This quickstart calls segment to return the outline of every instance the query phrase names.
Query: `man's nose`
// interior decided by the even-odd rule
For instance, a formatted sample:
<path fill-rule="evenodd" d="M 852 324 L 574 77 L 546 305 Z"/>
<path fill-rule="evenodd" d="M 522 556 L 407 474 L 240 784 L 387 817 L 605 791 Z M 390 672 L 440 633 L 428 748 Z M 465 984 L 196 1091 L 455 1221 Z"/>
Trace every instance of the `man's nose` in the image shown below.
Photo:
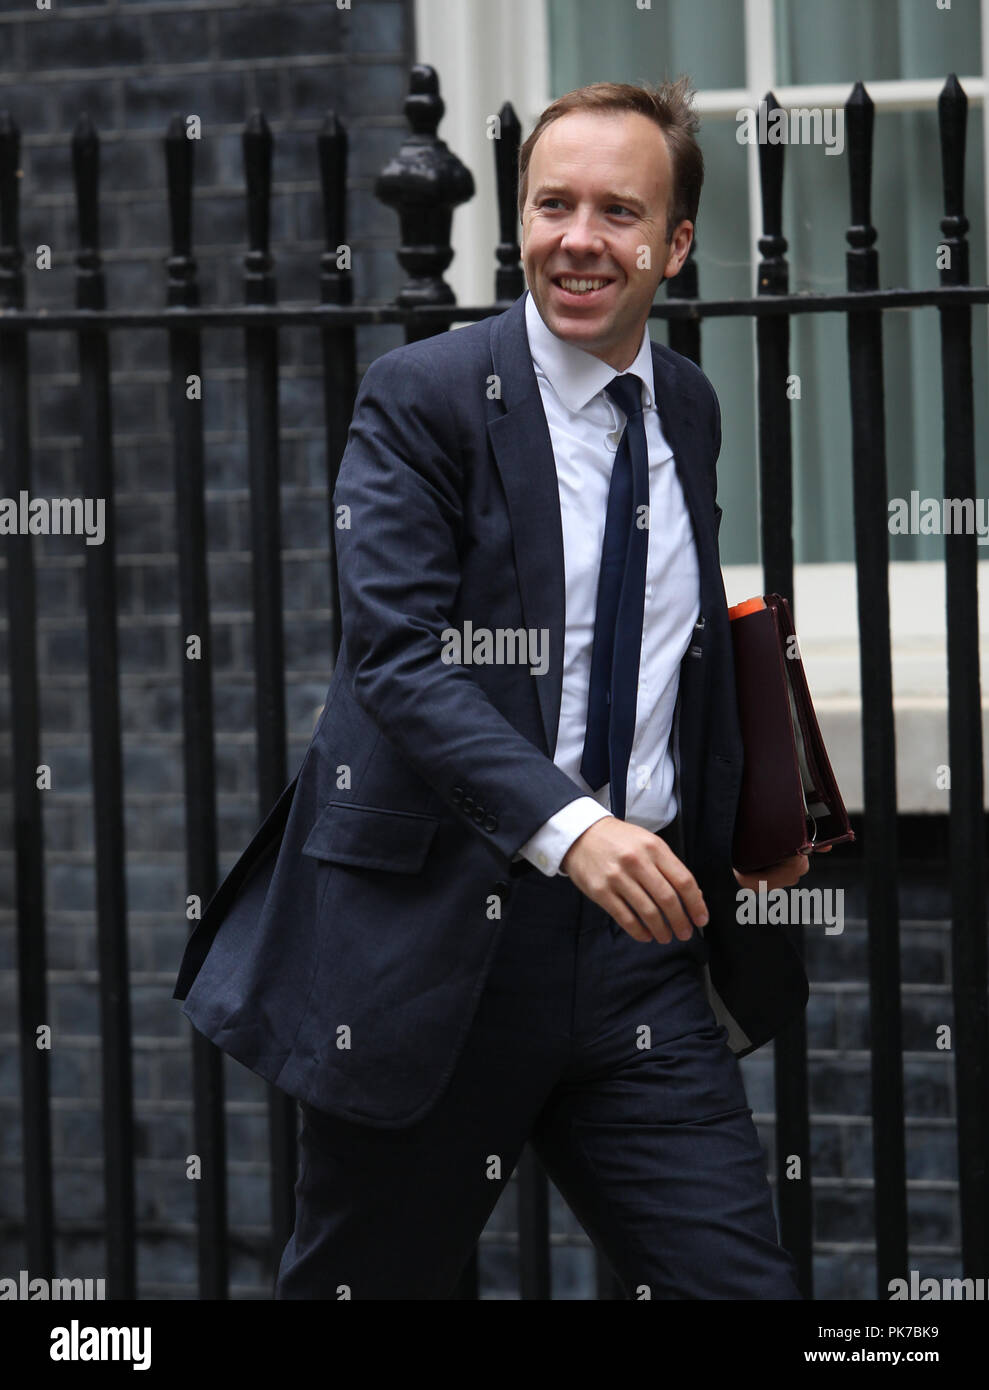
<path fill-rule="evenodd" d="M 567 222 L 561 244 L 562 248 L 575 253 L 599 253 L 603 248 L 603 240 L 600 232 L 595 223 L 593 216 L 577 214 Z"/>

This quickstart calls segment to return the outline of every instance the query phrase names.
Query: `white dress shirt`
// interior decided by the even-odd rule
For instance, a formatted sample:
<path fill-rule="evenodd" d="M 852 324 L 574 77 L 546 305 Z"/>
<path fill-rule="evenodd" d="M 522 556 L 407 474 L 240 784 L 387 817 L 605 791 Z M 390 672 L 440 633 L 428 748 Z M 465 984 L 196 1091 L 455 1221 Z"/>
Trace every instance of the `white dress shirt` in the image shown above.
<path fill-rule="evenodd" d="M 599 358 L 551 333 L 528 292 L 524 310 L 528 340 L 549 430 L 558 477 L 565 566 L 566 615 L 561 707 L 554 762 L 574 780 L 576 795 L 521 847 L 519 854 L 548 876 L 555 875 L 567 850 L 587 827 L 610 813 L 609 786 L 593 791 L 580 774 L 587 716 L 589 683 L 599 573 L 612 466 L 625 425 L 625 415 L 603 390 L 619 372 Z M 699 575 L 692 525 L 670 446 L 664 438 L 655 402 L 652 354 L 647 326 L 636 358 L 625 370 L 641 378 L 649 468 L 650 526 L 635 728 L 629 767 L 625 821 L 656 831 L 670 823 L 677 814 L 674 764 L 670 744 L 680 667 L 699 614 Z"/>

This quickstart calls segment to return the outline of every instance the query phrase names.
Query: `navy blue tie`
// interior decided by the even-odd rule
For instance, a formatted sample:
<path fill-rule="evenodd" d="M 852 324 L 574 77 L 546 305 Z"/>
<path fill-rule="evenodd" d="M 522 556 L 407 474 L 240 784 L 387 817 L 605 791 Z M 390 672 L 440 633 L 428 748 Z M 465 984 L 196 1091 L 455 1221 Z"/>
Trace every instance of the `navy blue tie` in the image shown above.
<path fill-rule="evenodd" d="M 615 377 L 603 388 L 626 415 L 626 425 L 615 456 L 609 492 L 596 608 L 586 731 L 580 771 L 587 784 L 596 791 L 609 782 L 612 814 L 624 819 L 629 763 L 634 736 L 648 546 L 649 486 L 648 455 L 641 399 L 641 378 L 631 373 Z"/>

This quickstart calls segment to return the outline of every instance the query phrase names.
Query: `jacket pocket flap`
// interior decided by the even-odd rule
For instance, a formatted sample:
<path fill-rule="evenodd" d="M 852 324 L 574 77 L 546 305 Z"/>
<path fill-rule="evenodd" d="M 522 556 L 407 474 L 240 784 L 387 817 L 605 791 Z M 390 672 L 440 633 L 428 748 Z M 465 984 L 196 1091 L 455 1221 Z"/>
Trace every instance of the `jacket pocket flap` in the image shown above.
<path fill-rule="evenodd" d="M 421 868 L 439 823 L 436 817 L 333 801 L 324 807 L 302 848 L 302 853 L 326 861 L 397 872 L 416 872 Z"/>

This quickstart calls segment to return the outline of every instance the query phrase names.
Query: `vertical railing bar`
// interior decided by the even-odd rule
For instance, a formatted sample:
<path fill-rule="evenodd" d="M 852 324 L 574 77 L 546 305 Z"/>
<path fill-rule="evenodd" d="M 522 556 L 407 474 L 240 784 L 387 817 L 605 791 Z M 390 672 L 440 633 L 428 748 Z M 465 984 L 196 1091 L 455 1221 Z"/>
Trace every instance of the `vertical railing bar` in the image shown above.
<path fill-rule="evenodd" d="M 908 1253 L 900 968 L 896 762 L 890 638 L 888 511 L 881 311 L 850 310 L 847 331 L 852 437 L 853 492 L 862 715 L 864 811 L 864 863 L 868 933 L 873 1159 L 877 1253 L 877 1297 L 888 1297 L 889 1280 L 906 1276 Z M 846 260 L 848 291 L 859 292 L 879 288 L 877 233 L 871 221 L 873 102 L 859 81 L 845 105 L 848 136 L 851 213 Z"/>
<path fill-rule="evenodd" d="M 356 338 L 353 324 L 321 331 L 326 458 L 328 478 L 329 548 L 328 558 L 331 589 L 331 651 L 335 665 L 341 636 L 339 584 L 335 544 L 336 521 L 333 498 L 356 395 Z M 320 259 L 320 290 L 322 304 L 351 305 L 353 298 L 353 280 L 346 234 L 346 186 L 348 155 L 347 133 L 334 112 L 328 111 L 316 144 L 321 176 L 322 199 L 326 249 Z"/>
<path fill-rule="evenodd" d="M 453 208 L 474 195 L 474 177 L 436 134 L 445 109 L 435 69 L 423 63 L 411 68 L 409 90 L 403 108 L 411 132 L 375 181 L 375 197 L 398 212 L 400 228 L 399 264 L 410 276 L 394 300 L 399 309 L 455 304 L 455 295 L 441 274 L 452 261 L 451 231 Z M 478 1258 L 476 1249 L 458 1283 L 456 1297 L 462 1299 L 478 1298 Z M 446 330 L 442 325 L 417 324 L 411 314 L 405 321 L 406 343 L 412 343 Z M 499 201 L 504 197 L 504 186 L 499 182 Z M 520 1232 L 520 1246 L 526 1242 L 525 1233 Z M 512 127 L 509 121 L 508 140 L 512 140 Z M 350 400 L 347 407 L 349 417 L 354 403 Z M 539 1181 L 530 1175 L 530 1185 Z M 527 1249 L 522 1263 L 530 1257 Z"/>
<path fill-rule="evenodd" d="M 791 419 L 787 386 L 790 369 L 790 319 L 783 315 L 759 316 L 756 326 L 759 468 L 760 534 L 765 593 L 778 592 L 793 604 L 793 503 Z M 800 1290 L 808 1300 L 813 1296 L 813 1190 L 808 1088 L 806 1015 L 802 1012 L 774 1038 L 776 1190 L 782 1243 L 796 1260 Z M 788 294 L 787 241 L 782 232 L 782 197 L 785 146 L 763 142 L 759 147 L 763 235 L 759 240 L 758 295 Z M 781 928 L 801 957 L 805 955 L 803 923 L 797 920 Z M 775 95 L 770 91 L 763 99 L 768 113 L 779 108 Z M 799 1179 L 788 1178 L 793 1155 L 800 1157 Z"/>
<path fill-rule="evenodd" d="M 495 302 L 497 308 L 506 309 L 525 290 L 525 279 L 520 260 L 518 192 L 518 160 L 521 143 L 521 126 L 513 106 L 506 100 L 498 114 L 498 138 L 494 140 L 495 180 L 498 220 L 498 240 L 496 245 Z M 523 1150 L 518 1169 L 519 1273 L 521 1299 L 551 1299 L 550 1212 L 549 1179 L 534 1148 L 527 1144 Z"/>
<path fill-rule="evenodd" d="M 517 1167 L 517 1182 L 519 1237 L 519 1287 L 521 1300 L 549 1300 L 551 1296 L 551 1273 L 549 1227 L 549 1199 L 548 1180 L 544 1169 L 531 1145 L 525 1144 Z"/>
<path fill-rule="evenodd" d="M 278 329 L 265 326 L 246 328 L 248 456 L 249 473 L 259 802 L 262 815 L 266 815 L 286 785 L 286 724 L 284 674 L 279 453 Z M 248 249 L 244 263 L 245 303 L 275 304 L 276 285 L 269 245 L 271 190 L 272 135 L 262 112 L 255 110 L 247 120 L 242 138 L 247 188 Z M 272 1220 L 272 1254 L 275 1267 L 294 1226 L 294 1193 L 297 1159 L 297 1103 L 288 1093 L 268 1085 Z"/>
<path fill-rule="evenodd" d="M 949 766 L 951 775 L 949 821 L 952 963 L 958 1161 L 963 1273 L 967 1277 L 989 1277 L 989 1193 L 986 1188 L 989 1147 L 989 1021 L 987 1017 L 986 824 L 984 805 L 982 712 L 979 661 L 978 539 L 974 531 L 945 535 Z M 971 306 L 940 308 L 945 497 L 976 501 Z M 964 212 L 964 172 L 968 97 L 952 73 L 938 101 L 944 188 L 944 213 L 941 246 L 948 255 L 939 275 L 941 285 L 968 285 L 968 219 Z"/>
<path fill-rule="evenodd" d="M 505 101 L 498 114 L 498 138 L 494 140 L 495 176 L 499 231 L 495 252 L 498 264 L 495 275 L 495 306 L 505 310 L 526 290 L 525 278 L 520 259 L 518 192 L 518 162 L 521 143 L 521 125 L 512 103 Z"/>
<path fill-rule="evenodd" d="M 701 319 L 697 318 L 671 318 L 668 329 L 668 342 L 671 349 L 687 357 L 697 365 L 701 366 Z M 692 242 L 686 259 L 677 274 L 666 281 L 667 300 L 683 299 L 697 300 L 699 296 L 699 273 L 696 257 L 696 237 Z"/>
<path fill-rule="evenodd" d="M 43 819 L 37 766 L 41 763 L 35 578 L 32 536 L 18 534 L 5 537 L 12 742 L 18 981 L 18 1023 L 22 1116 L 26 1255 L 29 1269 L 50 1279 L 55 1273 L 54 1212 L 49 1060 L 51 1050 L 36 1030 L 50 1025 L 46 977 Z M 0 429 L 4 441 L 1 489 L 7 498 L 30 492 L 29 379 L 27 331 L 0 333 Z M 23 309 L 25 298 L 19 227 L 20 130 L 5 109 L 0 112 L 0 309 Z"/>
<path fill-rule="evenodd" d="M 505 309 L 525 290 L 525 278 L 520 262 L 518 199 L 518 159 L 521 142 L 521 126 L 512 104 L 506 101 L 499 110 L 497 137 L 494 141 L 495 181 L 498 218 L 498 240 L 496 247 L 495 299 L 497 308 Z M 550 1211 L 549 1180 L 541 1161 L 533 1148 L 528 1143 L 523 1150 L 518 1167 L 517 1187 L 519 1234 L 519 1277 L 520 1295 L 523 1300 L 551 1298 Z"/>
<path fill-rule="evenodd" d="M 170 417 L 172 421 L 180 620 L 187 892 L 198 897 L 201 912 L 217 887 L 217 837 L 211 640 L 204 489 L 201 330 L 168 326 Z M 223 1053 L 198 1030 L 192 1029 L 192 1061 L 194 1144 L 202 1166 L 196 1186 L 199 1297 L 214 1300 L 228 1297 L 228 1235 Z M 169 307 L 195 307 L 200 303 L 196 263 L 191 254 L 193 150 L 182 115 L 173 116 L 165 140 L 171 239 L 166 296 Z M 185 646 L 191 637 L 198 639 L 199 651 L 188 653 Z M 190 397 L 188 382 L 197 381 L 200 389 Z"/>
<path fill-rule="evenodd" d="M 132 1069 L 119 683 L 115 557 L 115 519 L 108 331 L 87 326 L 78 330 L 81 472 L 84 496 L 102 501 L 105 511 L 105 537 L 102 544 L 85 546 L 85 580 L 97 895 L 97 923 L 102 1047 L 104 1178 L 106 1214 L 107 1292 L 111 1299 L 133 1298 L 136 1290 L 135 1205 Z M 80 246 L 76 256 L 76 308 L 104 309 L 105 285 L 99 248 L 98 136 L 87 114 L 76 123 L 72 145 Z"/>

